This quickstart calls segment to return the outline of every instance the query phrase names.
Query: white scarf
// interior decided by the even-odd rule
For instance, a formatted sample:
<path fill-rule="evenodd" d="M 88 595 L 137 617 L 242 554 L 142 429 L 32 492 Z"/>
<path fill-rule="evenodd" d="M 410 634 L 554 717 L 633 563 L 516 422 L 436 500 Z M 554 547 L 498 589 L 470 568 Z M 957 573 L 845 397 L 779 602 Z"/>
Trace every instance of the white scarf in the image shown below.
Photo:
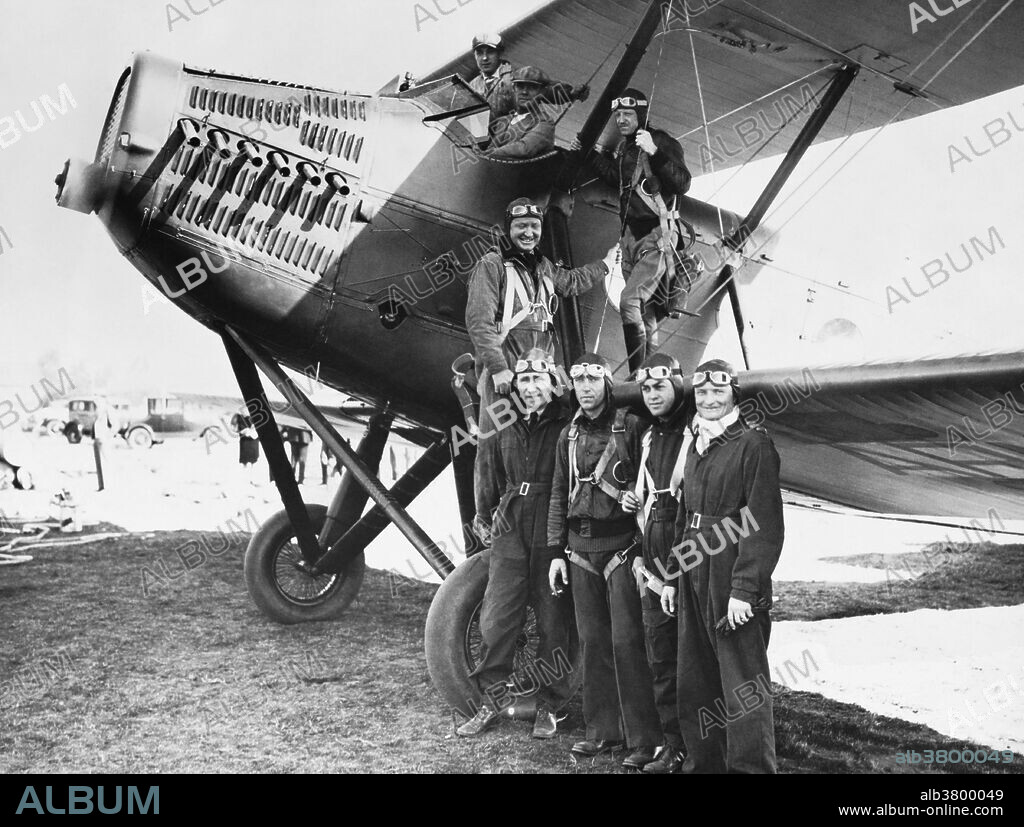
<path fill-rule="evenodd" d="M 722 435 L 727 429 L 739 420 L 739 408 L 734 408 L 730 413 L 717 420 L 709 421 L 699 415 L 695 415 L 692 422 L 692 428 L 696 435 L 696 449 L 702 456 L 707 453 L 711 440 Z"/>

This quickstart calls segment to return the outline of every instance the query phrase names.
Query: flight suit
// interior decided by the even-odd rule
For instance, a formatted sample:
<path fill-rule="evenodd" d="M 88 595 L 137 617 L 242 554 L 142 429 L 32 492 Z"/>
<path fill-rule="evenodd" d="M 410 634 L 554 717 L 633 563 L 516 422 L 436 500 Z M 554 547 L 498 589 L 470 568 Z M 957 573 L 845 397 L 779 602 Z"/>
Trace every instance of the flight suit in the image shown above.
<path fill-rule="evenodd" d="M 625 287 L 620 297 L 620 313 L 627 340 L 627 351 L 631 353 L 643 344 L 644 350 L 633 355 L 629 363 L 632 370 L 657 347 L 657 324 L 653 311 L 646 308 L 666 271 L 668 251 L 676 249 L 679 239 L 674 223 L 667 239 L 662 228 L 661 216 L 640 194 L 641 173 L 639 169 L 641 151 L 635 142 L 635 134 L 621 142 L 613 155 L 597 153 L 591 156 L 591 163 L 598 176 L 620 192 L 620 218 L 623 224 L 622 251 L 622 271 Z M 658 180 L 661 195 L 667 204 L 685 194 L 690 186 L 691 174 L 686 166 L 681 145 L 666 132 L 647 126 L 659 151 L 648 159 L 652 173 Z M 643 341 L 630 341 L 630 330 L 643 337 Z"/>
<path fill-rule="evenodd" d="M 684 472 L 684 503 L 676 528 L 676 551 L 669 565 L 670 574 L 682 571 L 678 581 L 678 656 L 677 679 L 679 722 L 688 755 L 686 769 L 700 773 L 743 772 L 775 773 L 776 769 L 772 705 L 767 650 L 770 633 L 771 577 L 783 546 L 784 528 L 778 454 L 766 431 L 736 423 L 710 442 L 705 456 L 696 451 L 696 440 L 688 452 Z M 715 624 L 727 614 L 730 596 L 747 602 L 756 608 L 753 618 L 727 635 L 715 631 Z"/>
<path fill-rule="evenodd" d="M 570 459 L 572 424 L 559 435 L 552 487 L 551 509 L 548 522 L 548 544 L 555 550 L 569 548 L 570 571 L 569 580 L 583 653 L 583 711 L 588 741 L 626 741 L 629 748 L 655 747 L 662 742 L 661 728 L 654 700 L 651 674 L 645 653 L 642 610 L 627 554 L 637 536 L 635 518 L 625 513 L 618 501 L 595 484 L 581 482 L 577 495 L 571 499 Z M 575 442 L 576 461 L 580 480 L 592 476 L 608 446 L 616 420 L 614 410 L 608 407 L 594 420 L 579 412 L 572 422 L 579 428 Z M 602 477 L 614 487 L 632 488 L 635 482 L 628 470 L 614 465 L 622 460 L 617 455 Z M 635 416 L 624 417 L 624 440 L 631 456 L 638 455 L 642 427 Z"/>
<path fill-rule="evenodd" d="M 475 467 L 476 500 L 497 501 L 502 492 L 491 473 L 492 434 L 497 430 L 488 410 L 498 399 L 491 376 L 505 370 L 512 370 L 520 357 L 535 347 L 550 353 L 555 353 L 554 329 L 547 301 L 552 293 L 564 296 L 575 296 L 586 292 L 607 275 L 607 266 L 600 262 L 573 269 L 558 267 L 541 255 L 526 256 L 520 252 L 493 250 L 482 256 L 470 277 L 466 315 L 466 327 L 473 346 L 479 377 L 480 410 L 478 420 L 481 433 Z M 513 327 L 506 330 L 503 323 L 506 312 L 508 274 L 506 263 L 511 265 L 529 302 L 536 303 L 531 312 Z M 513 315 L 519 315 L 524 303 L 516 292 L 509 309 Z"/>
<path fill-rule="evenodd" d="M 683 401 L 666 418 L 657 420 L 644 435 L 640 455 L 637 461 L 638 477 L 636 492 L 642 503 L 638 517 L 643 533 L 642 550 L 644 567 L 660 579 L 668 567 L 680 505 L 684 452 L 690 440 L 686 420 L 691 411 Z M 677 749 L 684 747 L 679 725 L 677 703 L 677 652 L 678 642 L 677 619 L 664 613 L 661 607 L 660 595 L 645 587 L 641 596 L 647 655 L 652 674 L 654 693 L 665 744 Z"/>
<path fill-rule="evenodd" d="M 539 697 L 554 713 L 571 697 L 572 674 L 564 667 L 570 660 L 569 635 L 573 619 L 571 598 L 567 595 L 555 598 L 547 584 L 551 558 L 547 543 L 547 525 L 556 443 L 569 417 L 563 405 L 552 400 L 539 416 L 521 417 L 493 440 L 497 448 L 494 469 L 497 484 L 503 491 L 499 500 L 483 496 L 477 500 L 477 514 L 492 527 L 492 544 L 487 585 L 480 614 L 481 660 L 472 675 L 484 697 L 499 698 L 503 691 L 495 691 L 512 676 L 516 643 L 526 618 L 528 600 L 534 609 L 538 631 L 537 666 L 518 689 L 524 693 L 536 689 Z"/>

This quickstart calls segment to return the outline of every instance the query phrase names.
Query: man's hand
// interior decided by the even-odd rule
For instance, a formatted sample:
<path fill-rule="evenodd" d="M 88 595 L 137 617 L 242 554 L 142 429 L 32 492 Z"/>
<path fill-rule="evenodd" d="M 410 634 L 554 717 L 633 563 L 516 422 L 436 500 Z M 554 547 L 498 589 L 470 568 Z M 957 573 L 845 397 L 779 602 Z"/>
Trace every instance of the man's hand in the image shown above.
<path fill-rule="evenodd" d="M 473 526 L 474 532 L 485 546 L 490 546 L 492 542 L 492 535 L 491 526 L 478 514 L 474 517 Z"/>
<path fill-rule="evenodd" d="M 570 94 L 572 100 L 580 102 L 584 102 L 589 98 L 590 92 L 590 88 L 589 84 L 584 84 L 573 87 Z"/>
<path fill-rule="evenodd" d="M 644 566 L 642 557 L 639 556 L 634 559 L 632 566 L 632 572 L 635 579 L 638 591 L 643 596 L 646 583 L 643 573 Z"/>
<path fill-rule="evenodd" d="M 500 395 L 508 395 L 511 390 L 511 384 L 514 379 L 514 373 L 510 370 L 506 369 L 494 375 L 492 379 L 496 393 Z"/>
<path fill-rule="evenodd" d="M 554 596 L 559 596 L 568 585 L 568 568 L 565 559 L 561 558 L 555 558 L 551 563 L 549 570 L 549 584 Z M 562 585 L 558 585 L 560 580 Z"/>
<path fill-rule="evenodd" d="M 730 629 L 735 631 L 737 627 L 743 625 L 753 617 L 753 606 L 748 602 L 740 600 L 731 597 L 728 604 L 727 616 Z"/>
<path fill-rule="evenodd" d="M 603 262 L 607 268 L 609 273 L 614 273 L 621 265 L 621 248 L 619 244 L 617 244 L 612 248 L 610 249 Z"/>
<path fill-rule="evenodd" d="M 676 592 L 676 587 L 665 585 L 661 597 L 661 606 L 664 613 L 670 616 L 675 616 L 677 607 Z"/>
<path fill-rule="evenodd" d="M 621 496 L 620 503 L 624 511 L 629 514 L 634 514 L 640 510 L 641 504 L 639 497 L 632 491 L 626 490 Z"/>
<path fill-rule="evenodd" d="M 646 130 L 639 130 L 636 134 L 636 144 L 642 151 L 653 157 L 659 151 L 650 132 Z"/>

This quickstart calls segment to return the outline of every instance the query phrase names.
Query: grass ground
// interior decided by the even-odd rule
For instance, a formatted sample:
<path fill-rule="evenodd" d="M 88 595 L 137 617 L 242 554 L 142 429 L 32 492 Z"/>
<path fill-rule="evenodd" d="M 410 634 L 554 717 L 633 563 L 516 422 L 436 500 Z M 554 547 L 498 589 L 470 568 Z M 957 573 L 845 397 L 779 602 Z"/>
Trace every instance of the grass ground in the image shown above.
<path fill-rule="evenodd" d="M 531 740 L 528 722 L 506 722 L 483 738 L 466 741 L 454 738 L 452 717 L 430 685 L 423 654 L 423 625 L 435 588 L 369 571 L 359 597 L 342 621 L 285 627 L 269 623 L 248 600 L 241 574 L 246 536 L 234 535 L 226 551 L 187 572 L 176 551 L 196 563 L 189 542 L 204 541 L 219 551 L 224 540 L 191 532 L 165 532 L 61 549 L 40 549 L 31 564 L 0 569 L 0 593 L 4 630 L 0 643 L 0 771 L 5 772 L 537 772 L 615 772 L 619 766 L 608 757 L 576 764 L 567 751 L 583 731 L 578 697 L 570 706 L 559 738 L 546 743 Z M 781 772 L 871 773 L 921 771 L 895 762 L 897 750 L 975 748 L 919 725 L 871 714 L 859 707 L 781 688 L 776 705 L 777 750 Z M 915 581 L 869 586 L 780 585 L 779 619 L 812 619 L 870 613 L 1022 602 L 1024 546 L 966 552 Z M 1011 766 L 985 764 L 985 772 L 1022 772 L 1024 763 L 1018 756 Z M 978 772 L 975 766 L 949 765 L 952 771 Z"/>

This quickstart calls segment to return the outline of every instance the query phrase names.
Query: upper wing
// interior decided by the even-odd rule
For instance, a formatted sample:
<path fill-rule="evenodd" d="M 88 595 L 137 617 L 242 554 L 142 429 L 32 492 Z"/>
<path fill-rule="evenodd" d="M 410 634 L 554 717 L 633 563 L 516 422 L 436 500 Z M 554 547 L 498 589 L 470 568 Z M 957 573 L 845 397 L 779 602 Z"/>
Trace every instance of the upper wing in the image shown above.
<path fill-rule="evenodd" d="M 781 454 L 783 487 L 865 510 L 892 513 L 977 517 L 997 513 L 1001 519 L 1024 519 L 1024 354 L 1019 353 L 840 368 L 750 371 L 740 377 L 744 398 L 741 410 L 754 422 L 763 419 Z"/>
<path fill-rule="evenodd" d="M 863 67 L 854 87 L 816 140 L 825 141 L 1000 92 L 1024 82 L 1024 49 L 1019 48 L 1019 35 L 1024 29 L 1024 4 L 1010 0 L 936 0 L 906 3 L 899 0 L 686 0 L 662 0 L 666 24 L 652 43 L 631 84 L 652 96 L 651 123 L 680 137 L 694 171 L 708 172 L 745 162 L 785 123 L 770 149 L 776 154 L 788 147 L 813 105 L 812 99 L 834 73 L 837 60 L 855 61 Z M 647 5 L 646 0 L 556 0 L 504 31 L 508 58 L 516 65 L 538 65 L 558 80 L 580 83 L 594 75 L 592 87 L 603 89 Z M 427 80 L 456 73 L 470 79 L 477 71 L 470 51 L 428 75 Z M 568 140 L 577 133 L 590 109 L 577 103 L 560 122 L 559 139 Z M 702 109 L 709 120 L 707 140 L 703 126 Z"/>

